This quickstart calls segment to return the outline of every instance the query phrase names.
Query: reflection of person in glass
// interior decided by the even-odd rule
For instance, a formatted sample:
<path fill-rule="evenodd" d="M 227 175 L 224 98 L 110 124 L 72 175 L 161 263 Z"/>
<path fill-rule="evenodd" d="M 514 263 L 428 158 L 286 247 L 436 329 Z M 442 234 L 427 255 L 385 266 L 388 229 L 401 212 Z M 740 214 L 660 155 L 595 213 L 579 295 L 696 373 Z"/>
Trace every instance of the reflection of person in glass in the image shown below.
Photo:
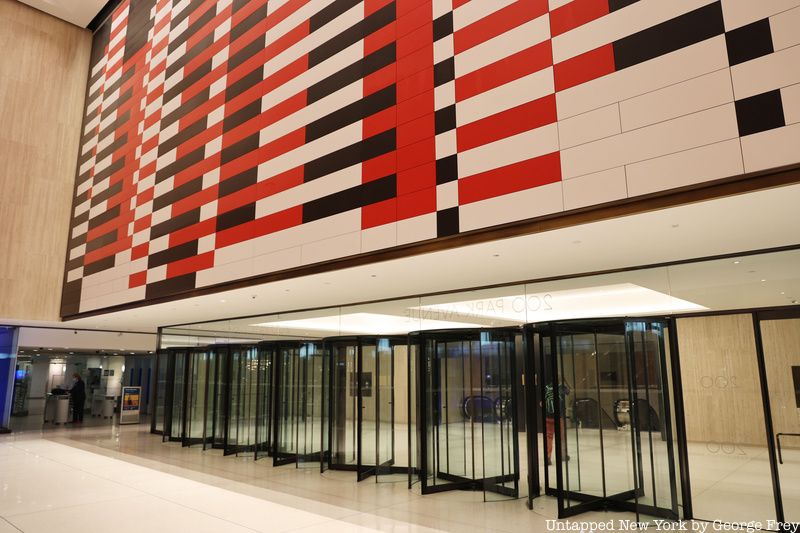
<path fill-rule="evenodd" d="M 546 453 L 545 464 L 550 466 L 551 462 L 554 436 L 555 418 L 555 409 L 553 389 L 552 385 L 548 384 L 545 388 L 544 396 L 546 416 Z M 570 389 L 565 385 L 561 384 L 558 386 L 559 396 L 559 402 L 561 414 L 566 412 L 566 396 L 570 394 Z M 561 433 L 563 442 L 564 431 L 563 422 L 562 422 Z M 565 456 L 565 460 L 569 460 L 569 456 Z"/>
<path fill-rule="evenodd" d="M 70 394 L 72 402 L 73 418 L 72 423 L 80 423 L 83 421 L 84 407 L 86 397 L 85 392 L 85 384 L 81 377 L 77 372 L 73 374 L 73 385 L 70 390 Z"/>

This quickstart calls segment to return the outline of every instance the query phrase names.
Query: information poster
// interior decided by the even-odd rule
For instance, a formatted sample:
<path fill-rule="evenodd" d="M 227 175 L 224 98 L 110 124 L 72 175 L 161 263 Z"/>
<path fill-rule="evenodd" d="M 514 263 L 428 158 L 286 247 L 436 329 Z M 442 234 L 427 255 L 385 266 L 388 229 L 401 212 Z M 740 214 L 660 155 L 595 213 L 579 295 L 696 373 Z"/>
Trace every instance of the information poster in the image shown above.
<path fill-rule="evenodd" d="M 141 400 L 141 387 L 137 386 L 127 386 L 122 388 L 122 393 L 120 415 L 120 424 L 126 424 L 139 423 Z"/>

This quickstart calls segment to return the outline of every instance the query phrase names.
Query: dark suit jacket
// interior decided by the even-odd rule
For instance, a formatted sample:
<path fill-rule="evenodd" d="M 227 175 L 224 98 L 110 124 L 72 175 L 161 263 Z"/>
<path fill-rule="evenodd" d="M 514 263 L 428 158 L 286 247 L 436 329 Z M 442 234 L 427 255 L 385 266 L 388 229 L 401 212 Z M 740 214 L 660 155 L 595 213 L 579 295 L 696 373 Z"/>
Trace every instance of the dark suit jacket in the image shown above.
<path fill-rule="evenodd" d="M 79 379 L 73 386 L 70 391 L 72 397 L 74 402 L 84 402 L 86 397 L 85 390 L 85 384 L 83 380 Z"/>

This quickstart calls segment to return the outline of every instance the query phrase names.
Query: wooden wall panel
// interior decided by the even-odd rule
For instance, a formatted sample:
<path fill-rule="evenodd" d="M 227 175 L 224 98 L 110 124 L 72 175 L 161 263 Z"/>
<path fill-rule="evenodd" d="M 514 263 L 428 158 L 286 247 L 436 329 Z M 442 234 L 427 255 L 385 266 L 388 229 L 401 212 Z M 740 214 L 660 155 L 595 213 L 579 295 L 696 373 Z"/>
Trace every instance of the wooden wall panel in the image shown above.
<path fill-rule="evenodd" d="M 58 320 L 69 223 L 91 44 L 91 33 L 13 0 L 0 0 L 0 135 L 0 225 L 2 244 L 0 248 L 0 319 Z"/>
<path fill-rule="evenodd" d="M 774 432 L 791 433 L 800 433 L 800 409 L 796 402 L 792 370 L 792 366 L 800 366 L 800 319 L 789 319 L 785 320 L 771 320 L 761 322 L 762 338 L 767 376 Z M 788 436 L 782 445 L 796 447 L 800 446 L 800 438 Z"/>
<path fill-rule="evenodd" d="M 708 443 L 712 445 L 765 445 L 765 426 L 753 328 L 751 314 L 679 318 L 677 324 L 687 437 L 688 441 Z"/>

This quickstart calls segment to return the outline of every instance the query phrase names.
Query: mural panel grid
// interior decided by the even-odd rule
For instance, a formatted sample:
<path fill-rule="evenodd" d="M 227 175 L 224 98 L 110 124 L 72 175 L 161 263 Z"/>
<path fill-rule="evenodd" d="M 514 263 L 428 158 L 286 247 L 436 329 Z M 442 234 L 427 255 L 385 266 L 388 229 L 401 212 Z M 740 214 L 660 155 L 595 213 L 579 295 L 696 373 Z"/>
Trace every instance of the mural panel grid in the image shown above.
<path fill-rule="evenodd" d="M 63 316 L 155 298 L 286 269 L 797 162 L 800 139 L 800 0 L 758 3 L 740 0 L 395 0 L 125 0 L 95 35 L 62 305 Z"/>

